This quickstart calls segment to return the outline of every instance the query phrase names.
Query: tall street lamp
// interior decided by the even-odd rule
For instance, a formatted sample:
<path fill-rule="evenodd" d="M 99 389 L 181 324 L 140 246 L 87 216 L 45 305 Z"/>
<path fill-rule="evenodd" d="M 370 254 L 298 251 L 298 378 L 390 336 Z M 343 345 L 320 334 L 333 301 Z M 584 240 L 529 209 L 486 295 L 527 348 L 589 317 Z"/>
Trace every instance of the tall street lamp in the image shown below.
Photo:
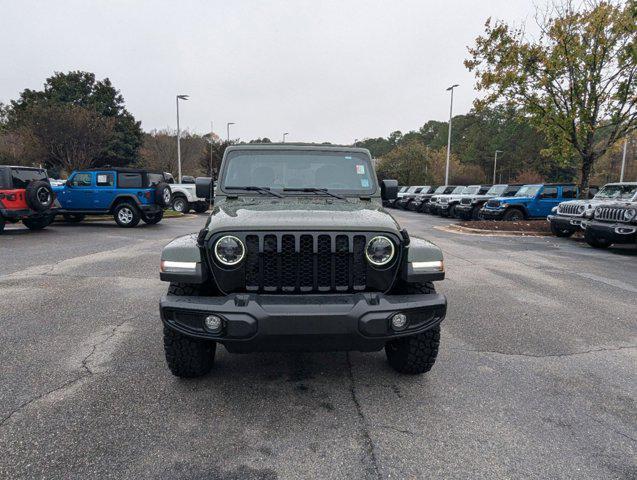
<path fill-rule="evenodd" d="M 182 180 L 181 162 L 180 141 L 180 133 L 179 110 L 179 100 L 183 100 L 185 101 L 189 99 L 189 95 L 182 95 L 176 95 L 176 102 L 177 124 L 177 139 L 178 173 L 178 179 L 180 184 Z"/>
<path fill-rule="evenodd" d="M 624 182 L 624 175 L 625 169 L 626 157 L 628 141 L 628 137 L 626 137 L 623 148 L 623 152 L 622 159 L 620 175 L 620 182 Z"/>
<path fill-rule="evenodd" d="M 493 180 L 493 184 L 496 184 L 496 175 L 497 163 L 498 155 L 499 153 L 503 153 L 503 151 L 497 150 L 495 152 L 494 163 Z"/>
<path fill-rule="evenodd" d="M 285 143 L 286 136 L 290 133 L 286 132 L 284 134 L 283 132 L 282 139 L 282 143 Z"/>
<path fill-rule="evenodd" d="M 228 144 L 230 141 L 230 126 L 235 124 L 235 122 L 228 122 L 227 125 L 227 138 Z"/>
<path fill-rule="evenodd" d="M 449 122 L 448 127 L 448 138 L 447 153 L 445 175 L 445 185 L 449 185 L 449 169 L 450 161 L 451 139 L 451 134 L 453 103 L 453 99 L 454 89 L 460 85 L 454 84 L 446 89 L 447 91 L 451 91 L 450 106 Z"/>

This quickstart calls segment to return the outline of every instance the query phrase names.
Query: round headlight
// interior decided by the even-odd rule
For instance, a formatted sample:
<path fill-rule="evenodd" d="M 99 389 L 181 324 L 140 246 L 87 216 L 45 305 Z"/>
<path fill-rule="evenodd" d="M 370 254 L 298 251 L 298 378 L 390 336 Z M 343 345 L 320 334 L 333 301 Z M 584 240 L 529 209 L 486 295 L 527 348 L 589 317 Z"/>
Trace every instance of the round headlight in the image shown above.
<path fill-rule="evenodd" d="M 578 213 L 582 213 L 586 210 L 586 206 L 584 205 L 580 205 L 578 208 Z"/>
<path fill-rule="evenodd" d="M 630 208 L 630 209 L 625 210 L 624 215 L 624 219 L 627 221 L 632 221 L 635 217 L 637 213 L 637 211 L 634 209 Z"/>
<path fill-rule="evenodd" d="M 227 235 L 220 238 L 216 243 L 214 247 L 214 253 L 217 260 L 224 265 L 231 266 L 238 264 L 245 257 L 245 248 L 243 242 L 237 237 L 231 235 Z"/>
<path fill-rule="evenodd" d="M 388 238 L 384 236 L 376 236 L 369 241 L 365 251 L 367 259 L 370 263 L 376 266 L 382 266 L 387 264 L 393 259 L 395 252 L 394 243 Z"/>

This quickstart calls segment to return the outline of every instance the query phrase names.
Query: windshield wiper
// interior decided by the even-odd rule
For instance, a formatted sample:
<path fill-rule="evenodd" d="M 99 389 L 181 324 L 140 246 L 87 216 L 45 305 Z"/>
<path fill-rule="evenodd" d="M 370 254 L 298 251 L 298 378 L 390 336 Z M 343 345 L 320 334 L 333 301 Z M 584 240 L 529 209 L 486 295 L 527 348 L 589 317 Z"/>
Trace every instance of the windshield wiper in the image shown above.
<path fill-rule="evenodd" d="M 270 187 L 250 186 L 227 186 L 223 188 L 226 190 L 238 190 L 255 191 L 261 193 L 266 193 L 279 198 L 283 198 L 283 195 L 280 194 L 273 191 L 271 191 Z"/>
<path fill-rule="evenodd" d="M 329 191 L 328 189 L 324 188 L 308 187 L 303 188 L 284 188 L 283 191 L 296 192 L 320 193 L 342 200 L 346 200 L 345 197 L 336 194 Z"/>

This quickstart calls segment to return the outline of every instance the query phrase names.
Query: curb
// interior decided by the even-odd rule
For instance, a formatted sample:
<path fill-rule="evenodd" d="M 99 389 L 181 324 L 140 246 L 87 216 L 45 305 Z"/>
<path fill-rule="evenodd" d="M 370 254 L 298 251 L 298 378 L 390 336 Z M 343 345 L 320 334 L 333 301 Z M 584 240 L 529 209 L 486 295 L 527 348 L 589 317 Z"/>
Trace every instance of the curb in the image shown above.
<path fill-rule="evenodd" d="M 455 233 L 461 233 L 473 235 L 492 236 L 514 236 L 535 237 L 552 236 L 552 232 L 528 231 L 510 231 L 490 230 L 478 229 L 452 224 L 453 225 L 441 226 L 436 226 L 433 228 L 443 231 Z"/>

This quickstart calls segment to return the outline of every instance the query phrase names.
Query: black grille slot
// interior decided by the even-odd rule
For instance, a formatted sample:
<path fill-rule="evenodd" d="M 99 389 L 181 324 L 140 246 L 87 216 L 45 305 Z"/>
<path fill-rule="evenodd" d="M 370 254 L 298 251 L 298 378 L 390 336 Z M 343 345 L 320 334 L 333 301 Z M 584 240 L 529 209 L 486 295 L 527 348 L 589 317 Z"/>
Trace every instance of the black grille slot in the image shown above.
<path fill-rule="evenodd" d="M 315 233 L 293 232 L 257 232 L 238 236 L 244 240 L 246 248 L 245 262 L 236 268 L 226 268 L 214 259 L 214 254 L 210 250 L 210 259 L 213 266 L 216 280 L 222 291 L 227 292 L 241 291 L 267 293 L 313 293 L 336 292 L 384 291 L 390 287 L 399 263 L 399 259 L 388 269 L 377 269 L 370 266 L 365 257 L 365 248 L 368 241 L 376 234 L 359 232 L 319 232 Z"/>

